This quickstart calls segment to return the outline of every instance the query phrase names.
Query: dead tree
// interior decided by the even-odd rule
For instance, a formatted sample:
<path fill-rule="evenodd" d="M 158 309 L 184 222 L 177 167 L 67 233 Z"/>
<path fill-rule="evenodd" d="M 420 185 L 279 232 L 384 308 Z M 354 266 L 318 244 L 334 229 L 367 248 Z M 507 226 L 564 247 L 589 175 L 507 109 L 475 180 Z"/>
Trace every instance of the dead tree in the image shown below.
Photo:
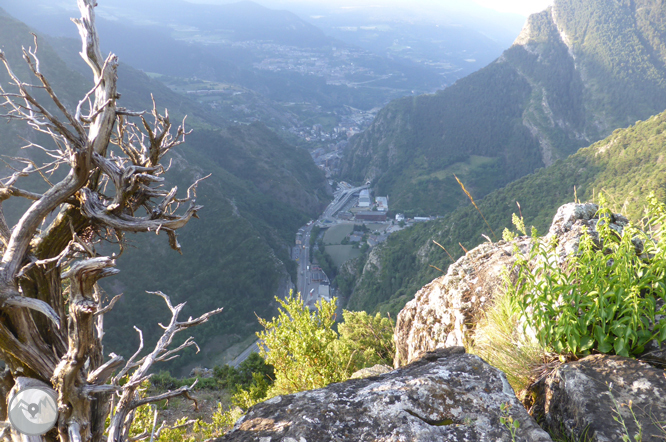
<path fill-rule="evenodd" d="M 184 304 L 173 306 L 166 295 L 159 293 L 171 310 L 172 318 L 154 349 L 143 357 L 143 339 L 139 351 L 126 362 L 117 355 L 102 355 L 103 316 L 112 308 L 118 297 L 105 304 L 97 283 L 102 278 L 116 274 L 115 261 L 118 255 L 100 256 L 95 246 L 99 241 L 112 239 L 122 247 L 125 232 L 151 232 L 166 235 L 172 248 L 181 251 L 175 234 L 200 210 L 195 201 L 198 180 L 187 191 L 187 196 L 178 198 L 176 188 L 167 190 L 162 185 L 167 168 L 159 163 L 171 149 L 184 141 L 186 133 L 183 124 L 173 132 L 168 113 L 161 116 L 153 105 L 152 116 L 127 111 L 117 105 L 117 57 L 112 54 L 105 58 L 101 56 L 94 14 L 95 0 L 77 0 L 81 18 L 73 20 L 78 27 L 83 46 L 80 54 L 92 70 L 94 86 L 72 111 L 61 102 L 40 68 L 36 37 L 34 47 L 22 50 L 24 58 L 34 76 L 29 83 L 18 77 L 1 51 L 0 57 L 11 79 L 10 84 L 0 88 L 1 104 L 7 118 L 24 122 L 37 132 L 48 135 L 52 141 L 48 146 L 30 143 L 52 159 L 41 165 L 29 159 L 13 159 L 14 172 L 0 181 L 0 357 L 8 368 L 0 380 L 0 391 L 6 396 L 0 403 L 0 433 L 5 439 L 73 442 L 84 441 L 126 441 L 135 410 L 140 405 L 178 395 L 189 395 L 189 388 L 183 388 L 155 397 L 140 397 L 136 390 L 148 377 L 153 363 L 172 359 L 180 349 L 194 344 L 191 338 L 175 349 L 168 349 L 176 332 L 205 322 L 220 309 L 181 322 L 178 317 Z M 44 436 L 28 437 L 17 434 L 7 423 L 7 398 L 10 390 L 27 385 L 47 385 L 57 391 L 59 418 L 57 426 Z M 12 198 L 26 198 L 32 202 L 11 229 L 2 211 L 2 202 Z M 41 176 L 49 184 L 42 194 L 19 188 L 20 181 Z M 51 184 L 49 173 L 59 168 L 68 170 L 65 177 Z M 49 103 L 36 100 L 35 90 L 44 90 L 50 98 Z M 105 421 L 110 415 L 110 426 L 105 430 Z"/>

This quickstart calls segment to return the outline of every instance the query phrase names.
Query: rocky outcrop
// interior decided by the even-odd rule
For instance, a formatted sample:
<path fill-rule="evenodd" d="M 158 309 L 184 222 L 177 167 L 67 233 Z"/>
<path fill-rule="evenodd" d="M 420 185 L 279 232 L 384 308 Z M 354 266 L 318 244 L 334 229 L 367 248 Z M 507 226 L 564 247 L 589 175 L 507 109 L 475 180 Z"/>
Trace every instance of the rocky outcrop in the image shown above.
<path fill-rule="evenodd" d="M 572 203 L 568 203 L 559 208 L 554 218 L 548 233 L 547 238 L 557 237 L 558 243 L 556 251 L 559 264 L 565 261 L 566 257 L 574 253 L 578 248 L 579 241 L 584 231 L 587 231 L 595 242 L 599 241 L 597 230 L 597 224 L 600 220 L 594 217 L 599 208 L 598 205 L 591 203 L 582 204 Z M 619 214 L 611 214 L 610 219 L 610 227 L 620 232 L 625 225 L 629 222 L 627 218 Z"/>
<path fill-rule="evenodd" d="M 449 267 L 446 275 L 433 281 L 417 292 L 414 299 L 408 303 L 398 315 L 395 329 L 396 356 L 394 362 L 396 367 L 412 362 L 425 352 L 441 348 L 465 345 L 472 341 L 475 325 L 504 284 L 507 275 L 511 280 L 516 276 L 512 269 L 517 257 L 516 250 L 523 255 L 528 255 L 531 242 L 529 238 L 522 237 L 510 242 L 485 243 L 470 251 Z M 560 262 L 577 250 L 580 238 L 584 231 L 589 231 L 594 240 L 597 236 L 596 229 L 599 219 L 594 217 L 599 207 L 595 204 L 568 203 L 559 208 L 545 240 L 557 239 L 556 253 Z M 623 216 L 615 214 L 610 216 L 611 227 L 619 231 L 628 221 Z"/>
<path fill-rule="evenodd" d="M 417 292 L 414 299 L 408 303 L 398 315 L 394 338 L 396 345 L 396 355 L 394 362 L 396 367 L 412 362 L 426 352 L 442 347 L 464 346 L 471 337 L 473 327 L 486 307 L 492 302 L 494 295 L 503 285 L 503 277 L 516 261 L 515 247 L 524 254 L 529 252 L 530 241 L 527 237 L 511 242 L 485 243 L 472 250 L 449 267 L 447 274 L 433 281 Z"/>
<path fill-rule="evenodd" d="M 380 376 L 334 384 L 322 389 L 276 397 L 253 407 L 235 424 L 234 429 L 216 442 L 257 441 L 266 442 L 381 441 L 385 442 L 400 441 L 421 442 L 444 441 L 512 441 L 510 431 L 499 421 L 508 415 L 520 423 L 515 440 L 538 442 L 552 440 L 536 423 L 517 400 L 503 373 L 493 368 L 477 357 L 465 353 L 463 348 L 457 347 L 427 354 L 420 360 L 400 369 Z M 507 412 L 500 408 L 508 403 Z"/>
<path fill-rule="evenodd" d="M 360 379 L 377 376 L 378 376 L 389 372 L 393 370 L 388 365 L 377 364 L 371 367 L 364 368 L 355 372 L 351 375 L 350 379 Z"/>
<path fill-rule="evenodd" d="M 545 428 L 574 440 L 596 441 L 600 442 L 624 440 L 622 436 L 628 436 L 628 440 L 636 440 L 635 435 L 642 431 L 642 440 L 662 440 L 666 434 L 666 380 L 664 371 L 637 360 L 617 356 L 595 355 L 562 366 L 534 385 L 532 393 L 536 400 L 530 411 Z"/>

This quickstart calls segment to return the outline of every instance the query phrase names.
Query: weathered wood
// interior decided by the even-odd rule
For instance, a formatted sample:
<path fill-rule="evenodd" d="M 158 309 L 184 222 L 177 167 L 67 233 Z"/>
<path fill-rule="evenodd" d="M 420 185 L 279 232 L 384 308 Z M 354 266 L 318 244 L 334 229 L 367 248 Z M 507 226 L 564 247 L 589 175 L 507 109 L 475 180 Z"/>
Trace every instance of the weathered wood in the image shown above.
<path fill-rule="evenodd" d="M 197 345 L 190 338 L 174 350 L 168 349 L 176 333 L 191 327 L 207 322 L 210 317 L 221 312 L 221 308 L 204 314 L 195 319 L 190 318 L 183 323 L 177 319 L 185 304 L 183 303 L 173 306 L 169 297 L 160 291 L 151 293 L 163 298 L 172 315 L 171 319 L 168 325 L 164 327 L 164 332 L 151 352 L 136 362 L 133 356 L 128 362 L 123 370 L 114 378 L 116 382 L 133 368 L 136 367 L 123 387 L 123 391 L 109 425 L 109 441 L 120 441 L 128 432 L 132 420 L 127 418 L 138 406 L 176 396 L 181 395 L 188 397 L 193 386 L 183 387 L 178 390 L 150 398 L 137 398 L 137 390 L 142 383 L 149 379 L 149 371 L 156 362 L 168 360 L 178 351 L 189 346 Z"/>

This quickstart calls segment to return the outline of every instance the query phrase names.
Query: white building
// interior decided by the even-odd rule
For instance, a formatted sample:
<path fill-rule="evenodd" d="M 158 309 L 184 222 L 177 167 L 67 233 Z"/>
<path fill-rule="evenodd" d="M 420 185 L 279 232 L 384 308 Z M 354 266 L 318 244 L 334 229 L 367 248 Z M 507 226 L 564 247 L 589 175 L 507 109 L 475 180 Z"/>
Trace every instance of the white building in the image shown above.
<path fill-rule="evenodd" d="M 388 197 L 376 197 L 375 200 L 377 206 L 377 210 L 379 211 L 386 212 L 388 211 Z"/>
<path fill-rule="evenodd" d="M 370 207 L 371 204 L 370 193 L 368 189 L 362 189 L 360 193 L 358 206 L 361 207 Z"/>

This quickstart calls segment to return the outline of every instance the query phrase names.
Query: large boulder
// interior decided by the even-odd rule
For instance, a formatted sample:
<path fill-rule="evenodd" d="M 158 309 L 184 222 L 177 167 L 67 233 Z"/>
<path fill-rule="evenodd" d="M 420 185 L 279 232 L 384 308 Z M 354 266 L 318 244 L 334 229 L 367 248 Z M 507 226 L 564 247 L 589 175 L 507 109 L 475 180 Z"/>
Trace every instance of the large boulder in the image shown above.
<path fill-rule="evenodd" d="M 588 232 L 594 242 L 600 245 L 597 229 L 597 224 L 599 220 L 595 215 L 599 209 L 598 205 L 591 203 L 579 204 L 581 203 L 568 203 L 559 208 L 554 218 L 548 233 L 547 238 L 557 237 L 558 241 L 556 251 L 558 262 L 562 263 L 571 255 L 577 251 L 580 239 L 584 231 Z M 618 214 L 611 214 L 609 219 L 610 223 L 610 227 L 620 232 L 624 226 L 628 224 L 628 219 L 622 215 Z"/>
<path fill-rule="evenodd" d="M 395 333 L 396 355 L 394 362 L 396 367 L 412 362 L 425 352 L 441 348 L 466 345 L 474 340 L 475 325 L 504 285 L 506 276 L 515 281 L 516 271 L 511 272 L 517 259 L 516 249 L 523 255 L 528 255 L 531 244 L 531 238 L 521 237 L 509 242 L 485 243 L 471 250 L 448 268 L 447 274 L 433 281 L 417 292 L 414 299 L 407 303 L 397 318 Z M 595 204 L 568 203 L 559 208 L 545 240 L 557 239 L 556 253 L 560 262 L 577 250 L 580 238 L 584 231 L 588 231 L 596 242 L 598 236 L 596 229 L 599 219 L 594 217 L 599 207 Z M 612 228 L 619 230 L 628 222 L 622 215 L 612 214 L 610 220 Z"/>
<path fill-rule="evenodd" d="M 512 268 L 516 260 L 516 247 L 523 254 L 529 254 L 530 238 L 521 238 L 510 242 L 485 243 L 471 250 L 448 268 L 447 275 L 436 279 L 418 291 L 413 299 L 402 309 L 397 318 L 394 338 L 396 345 L 396 356 L 393 361 L 396 367 L 409 363 L 417 359 L 424 353 L 442 347 L 464 346 L 468 343 L 475 324 L 487 305 L 491 304 L 495 294 L 503 286 L 506 269 Z"/>
<path fill-rule="evenodd" d="M 573 440 L 583 440 L 592 442 L 621 441 L 628 435 L 628 440 L 634 441 L 637 434 L 642 431 L 642 441 L 663 440 L 666 436 L 666 377 L 664 371 L 637 360 L 616 356 L 594 355 L 575 362 L 564 364 L 532 387 L 532 396 L 535 401 L 529 412 L 552 434 L 557 432 Z"/>
<path fill-rule="evenodd" d="M 455 347 L 427 354 L 420 360 L 400 369 L 379 376 L 333 384 L 323 389 L 308 391 L 286 396 L 279 396 L 252 407 L 219 442 L 254 441 L 266 442 L 381 441 L 385 442 L 400 441 L 422 442 L 443 441 L 469 441 L 508 442 L 513 440 L 510 431 L 499 421 L 503 417 L 510 416 L 520 423 L 515 440 L 536 442 L 552 440 L 536 423 L 517 400 L 504 374 L 473 355 L 466 354 L 463 348 Z M 507 412 L 500 409 L 504 404 L 508 405 Z"/>

